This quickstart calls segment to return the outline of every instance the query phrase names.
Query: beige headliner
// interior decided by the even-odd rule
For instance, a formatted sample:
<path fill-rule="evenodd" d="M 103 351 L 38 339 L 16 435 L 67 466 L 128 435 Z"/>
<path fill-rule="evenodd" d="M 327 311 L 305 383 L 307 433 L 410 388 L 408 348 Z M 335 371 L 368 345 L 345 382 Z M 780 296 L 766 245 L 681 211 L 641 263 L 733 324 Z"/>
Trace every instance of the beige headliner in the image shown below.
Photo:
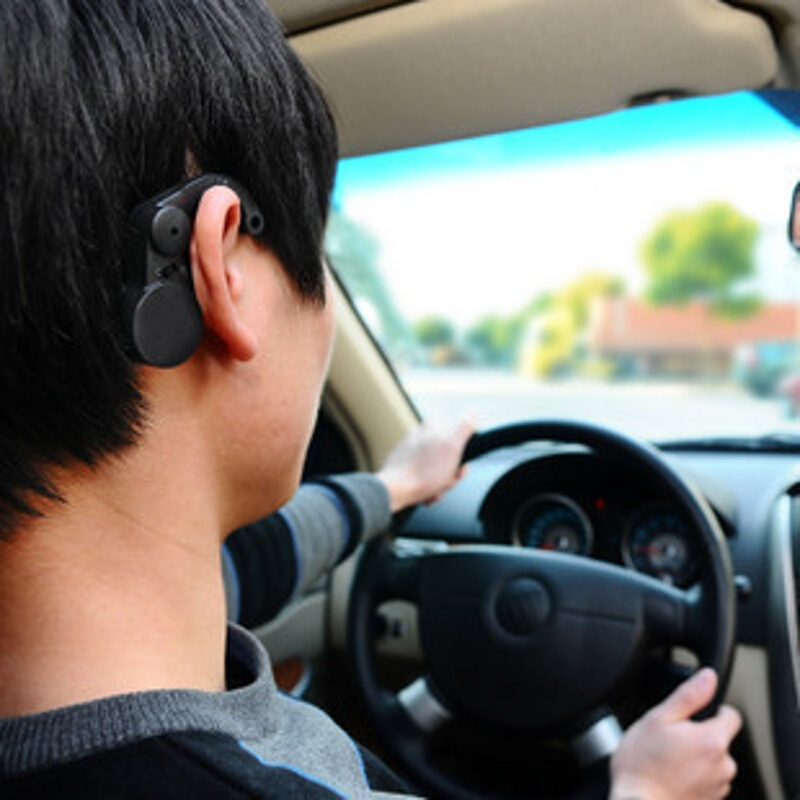
<path fill-rule="evenodd" d="M 712 0 L 422 0 L 411 2 L 335 0 L 271 0 L 291 32 L 293 43 L 316 75 L 330 99 L 338 122 L 345 156 L 395 148 L 597 114 L 655 97 L 726 92 L 737 89 L 789 86 L 797 82 L 798 0 L 752 0 L 772 15 L 768 22 L 757 13 Z"/>

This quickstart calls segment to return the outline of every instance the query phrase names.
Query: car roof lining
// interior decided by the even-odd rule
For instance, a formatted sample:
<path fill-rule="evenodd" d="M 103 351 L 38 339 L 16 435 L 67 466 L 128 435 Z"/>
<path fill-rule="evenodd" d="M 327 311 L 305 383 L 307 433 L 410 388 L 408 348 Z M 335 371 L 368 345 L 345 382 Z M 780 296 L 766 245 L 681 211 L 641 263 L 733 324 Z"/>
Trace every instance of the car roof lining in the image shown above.
<path fill-rule="evenodd" d="M 272 3 L 293 33 L 291 40 L 328 95 L 339 126 L 342 156 L 363 154 L 591 116 L 651 100 L 784 86 L 796 71 L 789 45 L 800 40 L 797 28 L 780 9 L 792 0 L 754 0 L 745 8 L 707 0 L 662 0 L 652 3 L 630 0 L 427 0 L 420 2 L 358 2 L 343 0 L 287 0 Z"/>

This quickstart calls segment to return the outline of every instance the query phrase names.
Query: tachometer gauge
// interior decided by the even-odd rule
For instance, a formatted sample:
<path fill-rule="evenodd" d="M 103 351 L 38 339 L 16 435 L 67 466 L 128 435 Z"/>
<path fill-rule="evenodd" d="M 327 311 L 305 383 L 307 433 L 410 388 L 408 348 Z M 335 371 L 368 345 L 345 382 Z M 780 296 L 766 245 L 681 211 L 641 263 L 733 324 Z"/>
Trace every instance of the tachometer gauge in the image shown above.
<path fill-rule="evenodd" d="M 542 494 L 532 498 L 521 507 L 514 520 L 512 537 L 515 543 L 523 547 L 575 554 L 588 554 L 591 548 L 592 538 L 591 524 L 582 509 L 575 502 L 564 496 L 557 494 Z"/>
<path fill-rule="evenodd" d="M 623 538 L 622 553 L 624 561 L 632 568 L 678 586 L 684 587 L 689 585 L 695 577 L 697 562 L 695 551 L 686 523 L 675 513 L 664 510 L 650 510 L 640 517 Z"/>

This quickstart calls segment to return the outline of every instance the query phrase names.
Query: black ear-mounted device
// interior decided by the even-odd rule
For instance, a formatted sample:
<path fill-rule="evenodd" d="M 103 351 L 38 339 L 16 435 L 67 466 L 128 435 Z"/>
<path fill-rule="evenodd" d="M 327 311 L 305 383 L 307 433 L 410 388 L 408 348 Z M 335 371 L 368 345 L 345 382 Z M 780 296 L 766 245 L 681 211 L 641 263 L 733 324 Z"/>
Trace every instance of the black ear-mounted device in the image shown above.
<path fill-rule="evenodd" d="M 205 174 L 184 182 L 137 206 L 129 217 L 124 251 L 122 315 L 128 353 L 138 362 L 164 368 L 176 366 L 190 357 L 202 338 L 203 326 L 202 312 L 196 298 L 192 280 L 189 248 L 196 210 L 203 193 L 213 185 L 229 186 L 240 198 L 242 212 L 240 230 L 256 237 L 264 231 L 264 218 L 247 190 L 231 178 L 217 174 Z"/>

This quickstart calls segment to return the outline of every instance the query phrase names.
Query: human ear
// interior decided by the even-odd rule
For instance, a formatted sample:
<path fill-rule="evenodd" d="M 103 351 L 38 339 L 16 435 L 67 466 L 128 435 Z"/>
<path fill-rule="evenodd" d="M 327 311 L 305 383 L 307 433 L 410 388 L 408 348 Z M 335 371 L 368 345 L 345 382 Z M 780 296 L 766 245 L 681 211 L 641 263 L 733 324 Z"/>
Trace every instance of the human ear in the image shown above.
<path fill-rule="evenodd" d="M 229 187 L 218 185 L 208 189 L 201 198 L 196 211 L 190 250 L 195 293 L 203 313 L 205 328 L 223 344 L 232 358 L 242 361 L 250 360 L 257 351 L 257 341 L 254 333 L 242 318 L 237 302 L 243 290 L 243 276 L 233 256 L 239 244 L 241 207 L 238 195 Z"/>

